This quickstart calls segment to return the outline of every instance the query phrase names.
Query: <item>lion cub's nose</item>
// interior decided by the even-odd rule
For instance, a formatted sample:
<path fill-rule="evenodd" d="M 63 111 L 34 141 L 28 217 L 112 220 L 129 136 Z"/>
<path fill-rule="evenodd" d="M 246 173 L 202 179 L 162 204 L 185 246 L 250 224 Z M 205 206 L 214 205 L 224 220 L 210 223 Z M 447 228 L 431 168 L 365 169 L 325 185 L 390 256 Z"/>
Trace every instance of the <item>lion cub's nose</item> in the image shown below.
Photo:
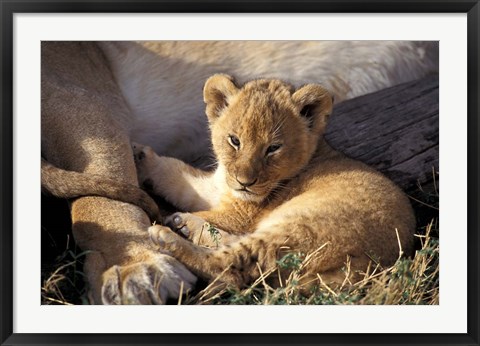
<path fill-rule="evenodd" d="M 257 182 L 257 180 L 259 179 L 255 178 L 253 180 L 246 177 L 240 177 L 236 176 L 236 179 L 239 184 L 243 186 L 241 187 L 249 187 L 253 185 Z"/>

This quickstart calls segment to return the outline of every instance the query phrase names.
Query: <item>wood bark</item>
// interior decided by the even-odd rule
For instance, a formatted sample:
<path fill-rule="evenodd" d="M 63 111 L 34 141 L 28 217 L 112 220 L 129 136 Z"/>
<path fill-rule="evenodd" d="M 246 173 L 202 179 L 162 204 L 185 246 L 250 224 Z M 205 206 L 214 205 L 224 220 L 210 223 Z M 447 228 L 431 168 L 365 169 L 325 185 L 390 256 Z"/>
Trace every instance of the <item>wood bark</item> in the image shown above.
<path fill-rule="evenodd" d="M 438 188 L 437 181 L 439 158 L 439 86 L 438 75 L 432 75 L 422 79 L 396 86 L 343 102 L 335 107 L 330 119 L 325 136 L 330 145 L 349 156 L 369 164 L 383 173 L 409 193 L 415 194 L 419 187 Z"/>

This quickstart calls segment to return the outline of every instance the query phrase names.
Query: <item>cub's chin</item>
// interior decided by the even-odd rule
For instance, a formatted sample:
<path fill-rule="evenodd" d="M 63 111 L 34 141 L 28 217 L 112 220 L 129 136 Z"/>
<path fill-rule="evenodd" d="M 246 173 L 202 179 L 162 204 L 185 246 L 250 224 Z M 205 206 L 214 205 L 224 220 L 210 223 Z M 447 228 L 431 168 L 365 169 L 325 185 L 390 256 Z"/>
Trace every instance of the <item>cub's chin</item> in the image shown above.
<path fill-rule="evenodd" d="M 259 203 L 263 201 L 265 197 L 264 195 L 261 195 L 247 191 L 244 191 L 232 189 L 232 195 L 236 198 L 244 201 L 251 202 Z"/>

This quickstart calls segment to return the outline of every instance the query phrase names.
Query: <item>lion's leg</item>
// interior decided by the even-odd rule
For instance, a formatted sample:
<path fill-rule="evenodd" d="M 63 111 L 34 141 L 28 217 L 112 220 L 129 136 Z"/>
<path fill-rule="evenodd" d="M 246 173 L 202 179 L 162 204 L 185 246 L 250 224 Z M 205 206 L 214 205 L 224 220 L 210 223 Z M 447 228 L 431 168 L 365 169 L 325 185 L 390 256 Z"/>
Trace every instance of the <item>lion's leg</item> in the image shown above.
<path fill-rule="evenodd" d="M 157 252 L 150 243 L 145 229 L 149 224 L 143 212 L 138 208 L 128 204 L 97 197 L 87 197 L 79 199 L 72 203 L 73 234 L 80 247 L 89 251 L 84 270 L 92 290 L 92 294 L 95 303 L 114 304 L 141 304 L 164 303 L 168 297 L 173 298 L 177 297 L 183 285 L 183 293 L 192 288 L 196 279 L 185 267 L 169 256 Z"/>
<path fill-rule="evenodd" d="M 219 203 L 219 192 L 216 187 L 214 173 L 197 169 L 175 158 L 160 156 L 156 155 L 152 148 L 140 144 L 134 143 L 133 148 L 137 168 L 139 183 L 156 194 L 163 197 L 168 201 L 180 209 L 189 211 L 208 210 Z"/>
<path fill-rule="evenodd" d="M 59 168 L 103 176 L 130 184 L 138 184 L 133 156 L 127 131 L 129 112 L 101 52 L 94 44 L 70 42 L 42 42 L 42 155 Z M 148 217 L 141 209 L 133 205 L 99 197 L 84 197 L 72 201 L 71 212 L 75 240 L 82 249 L 88 251 L 84 269 L 95 303 L 117 304 L 122 303 L 162 303 L 168 297 L 177 297 L 181 287 L 185 290 L 193 286 L 195 278 L 184 266 L 174 259 L 156 251 L 149 241 L 146 229 L 150 224 Z"/>
<path fill-rule="evenodd" d="M 167 217 L 164 222 L 167 227 L 196 244 L 213 248 L 218 248 L 219 246 L 229 244 L 238 240 L 239 238 L 237 235 L 231 234 L 215 226 L 204 219 L 194 214 L 177 212 Z"/>

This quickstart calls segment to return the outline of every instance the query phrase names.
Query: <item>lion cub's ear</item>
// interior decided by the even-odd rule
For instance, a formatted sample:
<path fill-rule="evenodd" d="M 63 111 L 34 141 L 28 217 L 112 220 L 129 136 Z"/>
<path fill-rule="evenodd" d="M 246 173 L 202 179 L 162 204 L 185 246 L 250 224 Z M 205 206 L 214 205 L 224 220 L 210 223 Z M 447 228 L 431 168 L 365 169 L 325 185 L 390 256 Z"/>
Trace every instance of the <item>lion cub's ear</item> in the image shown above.
<path fill-rule="evenodd" d="M 239 89 L 235 85 L 231 76 L 224 74 L 215 74 L 206 81 L 203 92 L 204 97 L 204 101 L 207 105 L 205 110 L 210 122 L 214 121 L 215 119 L 219 117 L 223 109 L 227 107 L 232 96 L 238 93 Z"/>
<path fill-rule="evenodd" d="M 322 133 L 325 128 L 328 118 L 332 111 L 333 107 L 333 98 L 328 90 L 319 85 L 309 84 L 298 89 L 292 96 L 293 102 L 297 105 L 300 115 L 308 120 L 310 128 Z"/>

